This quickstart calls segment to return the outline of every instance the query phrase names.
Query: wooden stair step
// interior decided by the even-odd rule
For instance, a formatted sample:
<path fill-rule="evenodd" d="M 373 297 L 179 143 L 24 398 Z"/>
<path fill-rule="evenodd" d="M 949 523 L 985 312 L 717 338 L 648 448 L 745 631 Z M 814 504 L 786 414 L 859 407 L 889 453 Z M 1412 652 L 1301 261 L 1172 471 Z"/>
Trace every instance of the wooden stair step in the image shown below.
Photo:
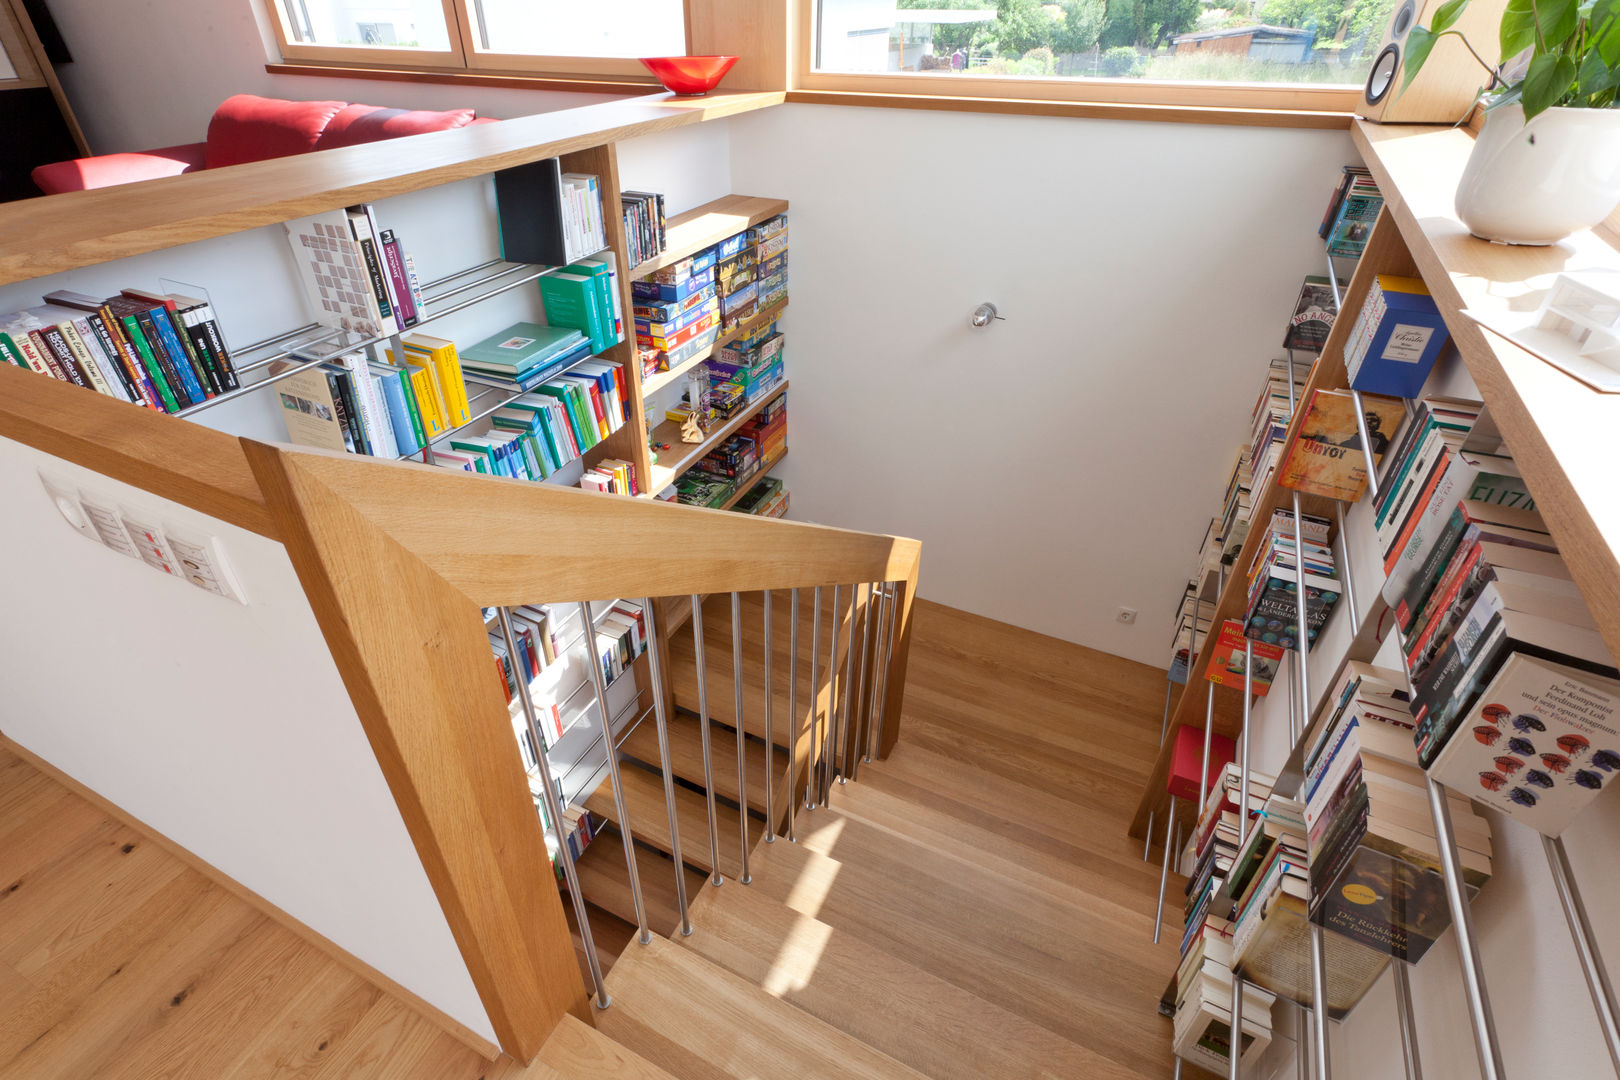
<path fill-rule="evenodd" d="M 699 929 L 679 944 L 897 1060 L 937 1080 L 980 1080 L 984 1078 L 1055 1080 L 1084 1077 L 1100 1080 L 1135 1080 L 1140 1074 L 1135 1067 L 1113 1061 L 819 920 L 794 911 L 752 887 L 706 889 L 694 915 Z"/>
<path fill-rule="evenodd" d="M 702 788 L 704 781 L 701 723 L 697 717 L 678 712 L 669 722 L 671 765 L 675 775 Z M 711 764 L 716 795 L 740 802 L 737 774 L 736 729 L 725 725 L 711 724 Z M 766 808 L 766 745 L 761 738 L 747 741 L 747 768 L 750 808 L 763 815 Z M 656 769 L 660 767 L 660 758 L 656 724 L 643 723 L 621 744 L 624 753 Z M 776 785 L 776 809 L 780 819 L 785 809 L 781 800 L 785 796 L 788 753 L 780 747 L 771 747 L 770 776 Z"/>
<path fill-rule="evenodd" d="M 736 727 L 729 594 L 709 596 L 704 605 L 708 708 L 711 719 Z M 764 739 L 763 644 L 763 605 L 761 593 L 746 593 L 742 601 L 744 713 L 744 728 L 751 734 Z M 789 745 L 789 702 L 788 679 L 791 644 L 791 593 L 775 591 L 773 595 L 772 688 L 773 742 L 785 748 Z M 692 713 L 699 712 L 694 641 L 688 622 L 672 636 L 670 650 L 670 677 L 676 705 Z M 801 591 L 800 655 L 796 670 L 798 718 L 795 730 L 806 747 L 811 713 L 810 650 L 814 611 L 809 591 Z M 817 705 L 824 719 L 830 703 L 827 668 L 832 620 L 830 590 L 823 590 L 823 617 L 819 644 Z M 839 633 L 839 673 L 843 672 L 849 638 L 846 612 Z"/>
<path fill-rule="evenodd" d="M 933 975 L 1120 1062 L 1156 1052 L 1139 1039 L 1140 1017 L 1157 1008 L 1166 964 L 1174 964 L 1174 948 L 1151 945 L 1151 916 L 1121 923 L 1087 907 L 1081 891 L 1068 903 L 962 859 L 942 859 L 924 846 L 838 812 L 841 788 L 831 807 L 801 814 L 796 825 L 800 843 L 764 845 L 755 850 L 752 887 L 800 914 L 813 917 L 876 948 L 886 949 Z"/>
<path fill-rule="evenodd" d="M 583 894 L 588 903 L 601 908 L 634 925 L 635 911 L 621 837 L 614 825 L 605 824 L 576 863 Z M 665 852 L 638 840 L 636 844 L 637 860 L 649 929 L 666 936 L 678 936 L 680 921 L 675 886 L 675 863 Z M 690 867 L 682 867 L 689 901 L 696 898 L 705 880 L 705 874 Z"/>
<path fill-rule="evenodd" d="M 632 764 L 626 764 L 619 771 L 625 787 L 625 799 L 633 837 L 667 853 L 672 851 L 662 777 Z M 710 850 L 706 798 L 701 794 L 677 785 L 675 793 L 683 862 L 706 873 L 714 872 Z M 738 810 L 721 801 L 716 803 L 716 817 L 720 854 L 720 873 L 727 878 L 735 876 L 740 868 L 741 833 Z M 585 807 L 594 814 L 618 824 L 611 776 L 586 800 Z M 755 847 L 763 833 L 763 822 L 749 816 L 749 847 Z"/>
<path fill-rule="evenodd" d="M 574 1016 L 565 1014 L 540 1051 L 538 1061 L 568 1080 L 673 1080 L 670 1074 Z"/>
<path fill-rule="evenodd" d="M 683 1080 L 870 1080 L 923 1080 L 922 1075 L 819 1019 L 672 942 L 656 937 L 651 945 L 627 950 L 608 981 L 613 1006 L 597 1015 L 598 1030 Z"/>

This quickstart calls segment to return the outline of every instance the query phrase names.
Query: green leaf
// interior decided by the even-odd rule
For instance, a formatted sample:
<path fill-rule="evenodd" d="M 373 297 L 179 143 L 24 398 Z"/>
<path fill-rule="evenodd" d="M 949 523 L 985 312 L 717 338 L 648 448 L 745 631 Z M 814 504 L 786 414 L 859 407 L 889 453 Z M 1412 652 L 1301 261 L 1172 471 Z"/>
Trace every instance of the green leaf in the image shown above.
<path fill-rule="evenodd" d="M 1595 52 L 1589 52 L 1579 70 L 1577 81 L 1577 95 L 1582 98 L 1594 96 L 1614 87 L 1620 79 L 1620 71 L 1612 70 L 1604 63 L 1600 55 Z"/>
<path fill-rule="evenodd" d="M 1510 0 L 1500 23 L 1501 60 L 1506 62 L 1536 43 L 1536 13 L 1531 0 Z"/>
<path fill-rule="evenodd" d="M 1461 15 L 1470 0 L 1448 0 L 1436 10 L 1429 29 L 1433 33 L 1437 34 L 1451 27 Z"/>
<path fill-rule="evenodd" d="M 1501 92 L 1488 100 L 1486 104 L 1487 111 L 1518 103 L 1522 100 L 1523 84 L 1521 83 Z"/>
<path fill-rule="evenodd" d="M 1407 42 L 1404 69 L 1405 74 L 1402 90 L 1409 86 L 1418 73 L 1441 36 L 1421 26 L 1415 26 L 1410 30 Z"/>
<path fill-rule="evenodd" d="M 1600 55 L 1607 66 L 1611 68 L 1620 67 L 1620 0 L 1597 0 L 1588 22 L 1590 47 Z"/>
<path fill-rule="evenodd" d="M 1577 74 L 1574 62 L 1569 56 L 1537 55 L 1532 61 L 1523 84 L 1522 100 L 1527 122 L 1548 108 L 1558 104 L 1574 83 Z"/>
<path fill-rule="evenodd" d="M 1570 38 L 1576 29 L 1578 0 L 1535 0 L 1535 7 L 1543 50 L 1549 52 L 1554 51 Z"/>

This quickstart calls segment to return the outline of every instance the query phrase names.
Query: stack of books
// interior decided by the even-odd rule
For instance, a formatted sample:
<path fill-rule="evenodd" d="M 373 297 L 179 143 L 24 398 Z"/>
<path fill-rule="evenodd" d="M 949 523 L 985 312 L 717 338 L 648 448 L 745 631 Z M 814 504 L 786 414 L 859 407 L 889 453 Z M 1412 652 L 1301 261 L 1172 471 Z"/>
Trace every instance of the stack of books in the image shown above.
<path fill-rule="evenodd" d="M 726 239 L 716 249 L 716 284 L 721 306 L 722 329 L 728 330 L 752 316 L 758 308 L 757 268 L 756 247 L 750 240 L 747 231 Z"/>
<path fill-rule="evenodd" d="M 721 349 L 718 356 L 706 363 L 710 381 L 724 399 L 738 399 L 744 404 L 751 404 L 776 386 L 783 379 L 785 338 L 772 322 L 748 335 L 731 342 Z"/>
<path fill-rule="evenodd" d="M 393 335 L 418 324 L 425 316 L 425 306 L 413 262 L 391 230 L 381 229 L 371 205 L 358 205 L 283 223 L 315 322 L 372 339 Z"/>
<path fill-rule="evenodd" d="M 1223 545 L 1223 555 L 1227 560 L 1236 559 L 1246 538 L 1252 514 L 1250 447 L 1240 447 L 1226 486 L 1217 532 Z"/>
<path fill-rule="evenodd" d="M 1273 778 L 1251 771 L 1248 808 L 1241 808 L 1241 773 L 1236 765 L 1227 764 L 1213 786 L 1194 829 L 1191 843 L 1196 853 L 1194 868 L 1188 881 L 1184 928 L 1176 981 L 1175 1050 L 1178 1056 L 1218 1073 L 1226 1073 L 1231 1049 L 1231 1004 L 1233 969 L 1233 903 L 1225 887 L 1238 855 L 1239 815 L 1248 814 L 1250 832 L 1259 832 L 1260 823 L 1256 816 L 1270 796 Z M 1276 996 L 1262 986 L 1251 985 L 1244 988 L 1242 1062 L 1252 1066 L 1271 1039 L 1271 1008 Z"/>
<path fill-rule="evenodd" d="M 1422 279 L 1378 274 L 1370 287 L 1359 316 L 1343 351 L 1350 385 L 1358 390 L 1407 398 L 1418 396 L 1450 334 Z"/>
<path fill-rule="evenodd" d="M 601 667 L 605 683 L 610 684 L 622 674 L 647 648 L 645 613 L 641 604 L 626 600 L 617 600 L 603 613 L 597 614 L 594 638 L 596 658 Z"/>
<path fill-rule="evenodd" d="M 761 465 L 772 460 L 786 449 L 787 412 L 787 395 L 783 394 L 764 406 L 739 428 L 739 433 L 755 441 Z"/>
<path fill-rule="evenodd" d="M 613 458 L 605 458 L 583 472 L 578 486 L 584 489 L 616 494 L 637 495 L 642 491 L 634 464 L 628 460 Z"/>
<path fill-rule="evenodd" d="M 537 281 L 544 305 L 547 322 L 553 328 L 574 328 L 587 338 L 591 352 L 600 353 L 625 339 L 622 301 L 618 284 L 617 260 L 613 252 L 607 251 L 600 256 L 581 259 L 566 267 L 543 275 Z"/>
<path fill-rule="evenodd" d="M 506 260 L 546 266 L 564 266 L 603 250 L 607 245 L 599 179 L 595 175 L 562 173 L 560 159 L 550 158 L 502 169 L 493 174 L 499 221 L 501 250 Z"/>
<path fill-rule="evenodd" d="M 240 387 L 236 369 L 209 302 L 191 297 L 130 289 L 106 299 L 61 289 L 43 298 L 47 303 L 0 317 L 0 357 L 11 364 L 133 404 L 172 414 Z"/>
<path fill-rule="evenodd" d="M 1268 367 L 1267 378 L 1251 415 L 1251 435 L 1248 449 L 1249 481 L 1246 486 L 1252 491 L 1264 491 L 1280 461 L 1283 440 L 1293 413 L 1294 404 L 1303 396 L 1310 369 L 1309 364 L 1300 364 L 1287 360 L 1272 360 Z M 1289 389 L 1289 378 L 1293 380 L 1293 390 Z"/>
<path fill-rule="evenodd" d="M 592 342 L 585 332 L 577 328 L 519 322 L 461 351 L 460 360 L 466 378 L 478 383 L 508 390 L 527 391 L 592 355 Z"/>
<path fill-rule="evenodd" d="M 1308 641 L 1316 638 L 1340 596 L 1333 553 L 1328 544 L 1331 526 L 1326 519 L 1301 514 L 1298 524 L 1304 551 L 1296 553 L 1296 522 L 1293 513 L 1279 508 L 1269 523 L 1248 571 L 1248 585 L 1245 612 L 1245 635 L 1255 641 L 1283 649 L 1297 648 L 1299 639 L 1298 611 L 1299 571 L 1303 567 Z"/>
<path fill-rule="evenodd" d="M 1176 611 L 1175 630 L 1172 640 L 1172 657 L 1169 673 L 1170 681 L 1179 684 L 1185 684 L 1187 680 L 1192 648 L 1196 641 L 1201 649 L 1210 631 L 1214 605 L 1198 603 L 1198 582 L 1188 582 Z"/>
<path fill-rule="evenodd" d="M 635 266 L 655 257 L 666 249 L 667 237 L 664 194 L 638 191 L 622 191 L 621 198 L 627 251 L 626 256 L 630 265 Z"/>
<path fill-rule="evenodd" d="M 435 449 L 435 464 L 449 468 L 535 481 L 547 479 L 623 426 L 626 378 L 622 367 L 603 361 L 577 363 L 571 372 L 536 387 L 533 391 L 514 397 L 490 415 L 491 429 L 480 435 L 463 433 L 451 435 L 448 449 Z"/>
<path fill-rule="evenodd" d="M 1424 774 L 1418 763 L 1409 726 L 1387 722 L 1391 702 L 1398 704 L 1397 674 L 1348 664 L 1327 702 L 1330 713 L 1314 727 L 1305 751 L 1305 820 L 1309 845 L 1310 914 L 1313 921 L 1349 940 L 1409 963 L 1417 963 L 1451 922 Z M 1491 875 L 1490 826 L 1474 812 L 1465 794 L 1449 793 L 1451 819 L 1467 887 L 1476 891 Z"/>
<path fill-rule="evenodd" d="M 749 242 L 753 245 L 756 268 L 757 296 L 757 307 L 762 309 L 771 306 L 787 295 L 787 250 L 788 244 L 787 215 L 783 213 L 756 225 L 748 231 Z"/>
<path fill-rule="evenodd" d="M 760 480 L 743 495 L 733 507 L 735 512 L 767 517 L 779 518 L 785 516 L 789 508 L 790 502 L 789 494 L 781 480 L 773 477 L 767 477 Z"/>
<path fill-rule="evenodd" d="M 715 282 L 716 249 L 708 248 L 632 284 L 636 338 L 644 373 L 651 374 L 676 368 L 713 346 L 720 333 L 720 303 Z"/>
<path fill-rule="evenodd" d="M 1383 197 L 1368 169 L 1358 165 L 1345 165 L 1343 175 L 1331 198 L 1319 227 L 1319 235 L 1324 239 L 1328 253 L 1337 257 L 1360 258 L 1383 204 Z"/>

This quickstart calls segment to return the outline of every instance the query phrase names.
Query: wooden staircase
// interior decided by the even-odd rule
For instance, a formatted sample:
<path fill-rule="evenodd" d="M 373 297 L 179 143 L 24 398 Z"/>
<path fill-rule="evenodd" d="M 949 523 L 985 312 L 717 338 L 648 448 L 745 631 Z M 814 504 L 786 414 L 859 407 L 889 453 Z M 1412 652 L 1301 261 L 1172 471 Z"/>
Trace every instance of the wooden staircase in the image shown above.
<path fill-rule="evenodd" d="M 1111 819 L 1102 829 L 1087 781 L 1094 764 L 1073 733 L 1129 716 L 1149 715 L 1163 677 L 1115 666 L 1099 677 L 1135 681 L 1084 697 L 1087 717 L 1064 718 L 1079 697 L 1072 665 L 1034 682 L 1021 678 L 1011 656 L 975 656 L 954 647 L 914 652 L 903 741 L 890 760 L 863 765 L 857 782 L 834 786 L 830 804 L 805 812 L 801 756 L 795 842 L 762 843 L 765 748 L 758 663 L 745 664 L 744 729 L 750 733 L 751 884 L 736 881 L 739 818 L 728 598 L 714 598 L 704 607 L 723 886 L 712 886 L 697 720 L 683 715 L 671 725 L 684 867 L 694 933 L 680 936 L 656 739 L 637 731 L 625 751 L 648 766 L 622 770 L 653 941 L 625 941 L 606 979 L 613 1005 L 595 1014 L 599 1032 L 676 1078 L 762 1080 L 833 1077 L 1118 1079 L 1169 1074 L 1168 1025 L 1154 1011 L 1175 946 L 1150 944 L 1156 873 L 1124 835 L 1119 803 L 1099 801 Z M 619 835 L 606 829 L 580 861 L 585 897 L 626 920 L 634 919 Z M 689 633 L 673 665 L 677 705 L 696 708 Z M 780 621 L 773 635 L 779 658 L 776 716 L 786 716 L 786 626 Z M 1137 754 L 1120 754 L 1119 766 L 1139 770 L 1152 761 L 1150 734 Z M 772 783 L 786 785 L 787 757 L 779 745 L 770 756 Z M 1005 716 L 984 707 L 1008 689 L 1023 697 Z M 612 794 L 603 790 L 590 806 L 612 819 Z M 971 696 L 956 691 L 965 671 L 982 680 Z M 745 627 L 763 618 L 757 596 L 745 608 Z M 808 699 L 808 663 L 800 662 L 800 703 Z M 744 637 L 747 656 L 758 658 L 763 640 Z M 942 619 L 925 607 L 920 632 Z M 785 745 L 786 725 L 772 732 Z"/>

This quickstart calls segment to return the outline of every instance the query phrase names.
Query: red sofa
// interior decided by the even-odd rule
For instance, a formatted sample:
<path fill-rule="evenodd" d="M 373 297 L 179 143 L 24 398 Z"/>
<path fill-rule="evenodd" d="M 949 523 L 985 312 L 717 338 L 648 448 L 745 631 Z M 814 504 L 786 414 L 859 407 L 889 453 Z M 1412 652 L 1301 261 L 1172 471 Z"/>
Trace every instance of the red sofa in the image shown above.
<path fill-rule="evenodd" d="M 32 180 L 46 194 L 103 187 L 403 136 L 495 122 L 476 118 L 473 110 L 417 111 L 332 101 L 294 101 L 243 94 L 230 97 L 216 110 L 209 124 L 206 141 L 141 152 L 109 154 L 44 165 L 31 170 Z"/>

